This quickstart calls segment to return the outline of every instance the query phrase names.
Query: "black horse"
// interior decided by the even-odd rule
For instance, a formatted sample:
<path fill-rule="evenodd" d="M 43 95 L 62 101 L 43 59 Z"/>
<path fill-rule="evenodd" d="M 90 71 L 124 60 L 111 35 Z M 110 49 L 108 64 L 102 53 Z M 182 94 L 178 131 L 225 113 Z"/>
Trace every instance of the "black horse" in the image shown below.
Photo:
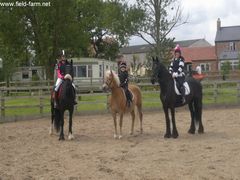
<path fill-rule="evenodd" d="M 152 72 L 152 76 L 151 81 L 153 85 L 157 80 L 161 88 L 160 97 L 162 103 L 165 115 L 166 123 L 166 133 L 164 136 L 165 138 L 169 138 L 171 137 L 176 138 L 178 137 L 178 133 L 175 121 L 175 108 L 178 107 L 188 104 L 190 112 L 191 112 L 191 124 L 188 133 L 193 134 L 195 133 L 195 120 L 199 125 L 198 133 L 204 133 L 204 129 L 202 123 L 202 86 L 200 82 L 196 80 L 191 77 L 186 77 L 186 81 L 189 85 L 190 90 L 190 94 L 186 96 L 186 101 L 183 105 L 181 100 L 182 100 L 181 96 L 180 96 L 175 93 L 174 80 L 169 72 L 164 65 L 160 62 L 158 58 L 154 59 L 153 57 Z M 170 127 L 169 109 L 171 110 L 172 122 L 172 133 Z"/>
<path fill-rule="evenodd" d="M 58 103 L 58 108 L 54 108 L 54 104 L 53 95 L 51 97 L 51 121 L 50 134 L 52 133 L 53 123 L 57 132 L 61 131 L 60 132 L 60 135 L 59 140 L 64 140 L 64 113 L 67 109 L 69 112 L 69 130 L 68 139 L 70 140 L 74 138 L 72 131 L 72 119 L 74 108 L 75 91 L 72 85 L 72 77 L 70 74 L 66 74 L 66 75 L 62 84 L 59 90 Z"/>

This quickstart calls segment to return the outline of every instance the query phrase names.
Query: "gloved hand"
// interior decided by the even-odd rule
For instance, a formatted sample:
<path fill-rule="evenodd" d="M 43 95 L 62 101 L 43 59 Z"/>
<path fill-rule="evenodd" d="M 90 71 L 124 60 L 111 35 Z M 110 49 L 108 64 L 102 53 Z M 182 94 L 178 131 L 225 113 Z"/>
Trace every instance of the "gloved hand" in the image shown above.
<path fill-rule="evenodd" d="M 172 75 L 173 79 L 174 78 L 178 77 L 178 73 L 176 72 L 175 71 Z"/>

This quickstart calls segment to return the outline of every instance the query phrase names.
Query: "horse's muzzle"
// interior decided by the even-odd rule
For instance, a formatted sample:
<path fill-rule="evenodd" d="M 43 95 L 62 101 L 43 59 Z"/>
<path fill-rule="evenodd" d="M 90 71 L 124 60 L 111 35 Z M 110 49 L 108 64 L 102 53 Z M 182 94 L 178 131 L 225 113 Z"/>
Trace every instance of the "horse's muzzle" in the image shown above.
<path fill-rule="evenodd" d="M 103 92 L 107 92 L 109 88 L 108 87 L 106 84 L 103 84 L 102 88 Z"/>

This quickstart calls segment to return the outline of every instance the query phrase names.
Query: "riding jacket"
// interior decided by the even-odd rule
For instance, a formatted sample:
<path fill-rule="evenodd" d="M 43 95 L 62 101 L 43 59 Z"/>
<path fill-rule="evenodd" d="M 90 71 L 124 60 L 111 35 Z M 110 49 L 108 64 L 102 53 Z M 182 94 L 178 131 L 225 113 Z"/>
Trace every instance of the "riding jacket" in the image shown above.
<path fill-rule="evenodd" d="M 174 58 L 170 65 L 169 69 L 169 73 L 176 76 L 177 77 L 183 77 L 185 76 L 184 69 L 184 59 L 181 55 L 179 58 Z"/>
<path fill-rule="evenodd" d="M 65 73 L 65 67 L 66 61 L 64 64 L 61 60 L 60 62 L 56 64 L 57 77 L 61 79 L 64 79 Z"/>
<path fill-rule="evenodd" d="M 119 71 L 120 86 L 121 87 L 125 89 L 129 88 L 128 87 L 128 80 L 129 82 L 128 77 L 128 72 L 126 71 Z"/>

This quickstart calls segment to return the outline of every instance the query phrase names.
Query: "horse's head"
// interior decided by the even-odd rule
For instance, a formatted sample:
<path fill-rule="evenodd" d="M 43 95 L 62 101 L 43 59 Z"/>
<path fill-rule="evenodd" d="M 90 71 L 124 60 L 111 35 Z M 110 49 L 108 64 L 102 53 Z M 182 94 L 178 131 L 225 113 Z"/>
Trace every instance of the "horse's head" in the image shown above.
<path fill-rule="evenodd" d="M 155 84 L 156 81 L 159 81 L 159 79 L 165 77 L 163 76 L 168 76 L 169 74 L 166 68 L 162 62 L 157 58 L 159 57 L 154 58 L 153 56 L 152 58 L 152 70 L 151 83 L 154 84 Z"/>
<path fill-rule="evenodd" d="M 115 72 L 111 70 L 109 70 L 105 72 L 105 74 L 104 83 L 102 87 L 103 91 L 105 91 L 105 92 L 115 87 L 118 87 L 120 83 L 119 80 L 119 79 Z"/>

